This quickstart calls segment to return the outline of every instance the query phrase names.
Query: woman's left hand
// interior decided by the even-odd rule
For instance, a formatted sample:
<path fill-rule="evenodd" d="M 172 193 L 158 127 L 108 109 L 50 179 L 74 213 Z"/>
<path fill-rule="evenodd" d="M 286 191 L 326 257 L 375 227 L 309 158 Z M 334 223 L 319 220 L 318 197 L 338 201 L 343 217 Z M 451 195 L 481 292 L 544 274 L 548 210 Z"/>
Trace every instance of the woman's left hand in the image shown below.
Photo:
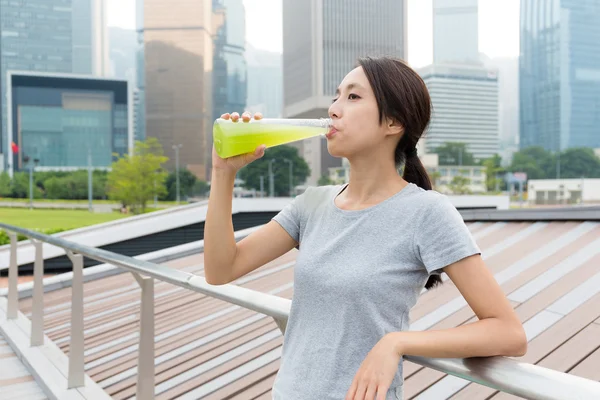
<path fill-rule="evenodd" d="M 364 360 L 355 376 L 350 389 L 346 395 L 345 400 L 385 400 L 389 389 L 397 370 L 402 355 L 396 350 L 396 342 L 391 335 L 386 335 L 375 345 Z"/>

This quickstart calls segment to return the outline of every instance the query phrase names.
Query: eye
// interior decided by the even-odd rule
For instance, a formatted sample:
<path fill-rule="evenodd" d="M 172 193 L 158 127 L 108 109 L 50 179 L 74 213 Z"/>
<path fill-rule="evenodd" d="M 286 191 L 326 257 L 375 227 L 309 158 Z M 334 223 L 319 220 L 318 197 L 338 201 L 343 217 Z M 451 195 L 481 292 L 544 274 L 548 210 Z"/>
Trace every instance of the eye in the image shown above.
<path fill-rule="evenodd" d="M 332 104 L 336 102 L 338 98 L 333 98 L 331 102 L 332 102 Z"/>
<path fill-rule="evenodd" d="M 351 93 L 350 95 L 349 93 L 348 99 L 351 100 L 355 100 L 360 99 L 360 96 Z"/>

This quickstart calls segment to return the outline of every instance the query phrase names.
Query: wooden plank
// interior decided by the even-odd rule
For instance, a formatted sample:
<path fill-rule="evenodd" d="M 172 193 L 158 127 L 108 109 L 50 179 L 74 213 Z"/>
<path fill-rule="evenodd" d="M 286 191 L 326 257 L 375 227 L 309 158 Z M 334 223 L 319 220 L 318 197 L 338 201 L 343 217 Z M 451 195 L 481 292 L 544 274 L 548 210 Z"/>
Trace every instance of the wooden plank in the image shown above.
<path fill-rule="evenodd" d="M 228 400 L 241 400 L 256 399 L 268 394 L 271 395 L 271 390 L 274 384 L 277 375 L 277 371 L 269 375 L 267 375 L 263 378 L 258 380 L 254 383 L 248 388 L 241 390 L 237 393 L 228 398 Z M 275 363 L 278 371 L 280 362 L 278 361 Z"/>
<path fill-rule="evenodd" d="M 571 374 L 596 381 L 600 381 L 600 348 L 599 348 L 591 354 L 570 371 Z"/>
<path fill-rule="evenodd" d="M 137 343 L 137 335 L 130 340 L 123 343 L 117 344 L 106 349 L 86 356 L 86 363 L 90 362 Z M 212 298 L 207 298 L 206 303 L 197 306 L 197 310 L 208 310 L 207 314 L 211 314 L 214 312 L 221 311 L 231 307 L 231 304 Z M 159 325 L 156 330 L 155 335 L 157 336 L 170 331 L 176 328 L 175 326 L 163 325 L 159 323 Z M 190 313 L 182 315 L 186 322 L 193 322 L 199 319 L 195 314 Z M 264 287 L 270 290 L 280 286 L 273 280 L 269 280 Z M 182 323 L 180 326 L 185 324 Z"/>
<path fill-rule="evenodd" d="M 250 317 L 252 313 L 246 310 L 241 310 L 229 316 L 225 316 L 208 324 L 201 326 L 189 331 L 183 332 L 166 340 L 156 343 L 155 348 L 156 357 L 160 357 L 164 354 L 186 345 L 201 338 L 217 332 L 227 327 Z M 104 380 L 111 376 L 133 367 L 137 366 L 137 357 L 136 353 L 129 353 L 116 359 L 89 370 L 88 372 L 93 378 L 99 382 Z M 271 322 L 266 318 L 237 332 L 249 332 Z M 230 339 L 235 333 L 225 336 Z"/>
<path fill-rule="evenodd" d="M 227 336 L 219 340 L 196 349 L 164 363 L 159 364 L 155 371 L 155 385 L 158 385 L 210 360 L 236 348 L 269 332 L 277 329 L 274 322 L 267 325 L 259 326 L 258 328 L 253 326 L 248 329 Z M 110 393 L 118 393 L 124 397 L 135 394 L 136 375 L 117 384 L 104 388 Z"/>
<path fill-rule="evenodd" d="M 239 400 L 252 398 L 246 392 L 247 389 L 252 388 L 253 384 L 258 380 L 263 380 L 268 377 L 272 377 L 273 382 L 280 364 L 279 360 L 269 364 L 226 387 L 203 398 L 203 400 L 217 400 L 226 399 L 231 400 L 229 396 L 233 396 L 238 395 Z M 271 382 L 267 379 L 267 383 Z M 246 396 L 244 398 L 240 395 Z"/>
<path fill-rule="evenodd" d="M 174 398 L 182 395 L 194 389 L 206 384 L 212 380 L 260 356 L 280 346 L 283 341 L 283 338 L 276 340 L 254 349 L 235 359 L 225 364 L 219 366 L 211 370 L 185 382 L 171 389 L 156 396 L 156 400 L 164 400 Z M 274 371 L 264 372 L 260 372 L 262 368 L 252 372 L 252 374 L 256 373 L 262 377 L 271 373 Z M 234 385 L 229 385 L 218 391 L 232 389 Z M 117 394 L 114 398 L 121 399 Z M 206 398 L 211 397 L 206 395 Z"/>
<path fill-rule="evenodd" d="M 16 377 L 16 378 L 0 379 L 0 393 L 3 390 L 10 390 L 10 388 L 6 389 L 1 389 L 3 387 L 11 386 L 17 384 L 27 382 L 34 381 L 34 378 L 30 375 L 25 375 L 27 376 Z M 4 378 L 4 374 L 3 373 L 3 378 Z"/>
<path fill-rule="evenodd" d="M 539 362 L 538 365 L 555 370 L 563 372 L 568 372 L 576 366 L 588 356 L 600 347 L 600 325 L 590 324 L 575 336 L 571 338 L 564 344 L 555 350 Z"/>
<path fill-rule="evenodd" d="M 576 335 L 600 315 L 600 309 L 597 305 L 600 300 L 600 294 L 597 294 L 581 306 L 560 320 L 548 329 L 535 338 L 529 343 L 528 350 L 526 355 L 515 359 L 523 362 L 535 364 L 573 337 Z M 497 391 L 477 384 L 470 384 L 451 398 L 454 399 L 486 399 L 492 395 Z"/>

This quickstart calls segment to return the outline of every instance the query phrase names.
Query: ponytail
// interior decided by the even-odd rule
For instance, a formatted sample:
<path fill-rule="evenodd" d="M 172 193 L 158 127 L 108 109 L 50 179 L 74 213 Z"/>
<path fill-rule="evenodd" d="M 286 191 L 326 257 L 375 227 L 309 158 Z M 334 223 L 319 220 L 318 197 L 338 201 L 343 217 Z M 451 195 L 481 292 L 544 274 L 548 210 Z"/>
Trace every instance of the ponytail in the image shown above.
<path fill-rule="evenodd" d="M 411 150 L 404 157 L 405 161 L 404 164 L 403 179 L 420 187 L 425 190 L 432 190 L 432 186 L 431 181 L 425 168 L 416 153 L 416 149 Z M 424 287 L 428 290 L 433 288 L 442 284 L 442 281 L 440 275 L 430 275 Z"/>
<path fill-rule="evenodd" d="M 420 187 L 425 190 L 432 190 L 432 184 L 427 172 L 424 167 L 420 159 L 416 155 L 408 154 L 404 166 L 403 179 Z"/>

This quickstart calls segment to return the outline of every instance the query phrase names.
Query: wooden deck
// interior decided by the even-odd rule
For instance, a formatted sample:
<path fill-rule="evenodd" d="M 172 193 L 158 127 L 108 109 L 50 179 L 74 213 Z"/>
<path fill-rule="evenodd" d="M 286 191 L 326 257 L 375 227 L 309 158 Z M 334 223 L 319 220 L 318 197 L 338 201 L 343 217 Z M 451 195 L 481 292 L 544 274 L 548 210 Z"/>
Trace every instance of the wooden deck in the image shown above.
<path fill-rule="evenodd" d="M 600 380 L 600 224 L 595 222 L 508 223 L 469 223 L 470 228 L 483 251 L 484 259 L 509 298 L 524 324 L 531 345 L 524 361 L 595 380 Z M 157 281 L 155 291 L 156 399 L 270 399 L 270 390 L 278 368 L 283 337 L 272 319 L 208 297 Z M 131 274 L 123 274 L 85 283 L 85 353 L 86 373 L 116 399 L 130 399 L 135 396 L 140 290 Z M 510 397 L 481 386 L 406 362 L 405 369 L 405 399 L 501 399 Z M 474 314 L 451 282 L 447 281 L 442 287 L 423 294 L 411 313 L 412 329 L 438 329 L 456 326 L 474 321 Z M 236 282 L 241 286 L 288 298 L 292 297 L 295 250 Z M 69 353 L 70 288 L 45 294 L 45 332 L 65 353 Z M 202 255 L 169 262 L 169 266 L 202 275 Z M 22 299 L 19 309 L 28 316 L 31 310 L 31 299 Z"/>

